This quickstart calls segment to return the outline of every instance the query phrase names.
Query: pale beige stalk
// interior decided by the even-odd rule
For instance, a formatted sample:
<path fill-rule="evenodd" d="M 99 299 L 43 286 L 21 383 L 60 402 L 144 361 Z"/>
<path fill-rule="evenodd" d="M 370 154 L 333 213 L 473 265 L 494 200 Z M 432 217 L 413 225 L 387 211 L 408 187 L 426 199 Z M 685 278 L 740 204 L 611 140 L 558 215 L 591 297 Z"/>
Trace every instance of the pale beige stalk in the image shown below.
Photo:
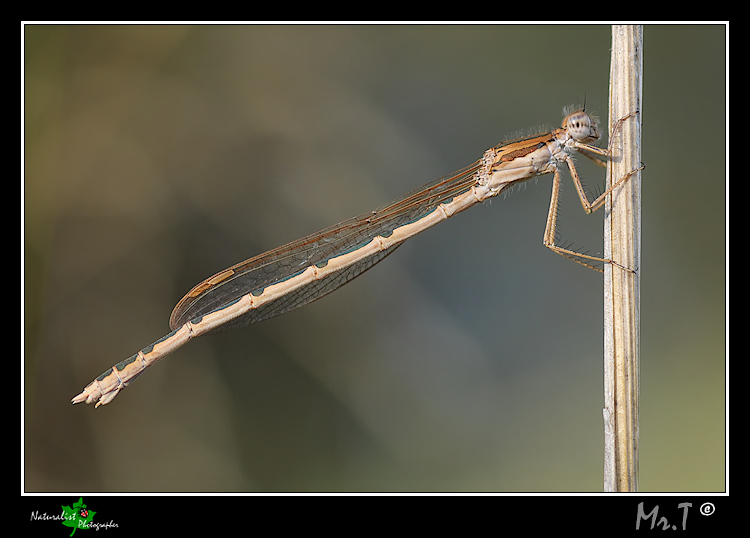
<path fill-rule="evenodd" d="M 608 196 L 605 205 L 605 256 L 616 263 L 605 266 L 604 312 L 605 316 L 605 362 L 604 367 L 605 401 L 604 414 L 605 435 L 604 490 L 610 492 L 633 492 L 638 491 L 639 393 L 640 311 L 641 247 L 641 175 L 639 170 Z M 635 25 L 614 25 L 612 35 L 609 112 L 611 132 L 618 120 L 636 111 L 640 111 L 617 126 L 615 140 L 610 143 L 612 153 L 608 170 L 608 185 L 641 166 L 640 146 L 642 110 L 642 27 Z"/>

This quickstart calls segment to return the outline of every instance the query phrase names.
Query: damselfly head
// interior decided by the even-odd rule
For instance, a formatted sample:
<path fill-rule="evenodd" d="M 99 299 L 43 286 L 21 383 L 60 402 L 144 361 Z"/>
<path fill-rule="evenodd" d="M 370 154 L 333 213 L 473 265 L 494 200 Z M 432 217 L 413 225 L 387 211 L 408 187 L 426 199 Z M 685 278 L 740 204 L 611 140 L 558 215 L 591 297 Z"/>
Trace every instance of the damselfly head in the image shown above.
<path fill-rule="evenodd" d="M 577 110 L 567 115 L 564 120 L 562 126 L 576 140 L 585 143 L 592 143 L 596 141 L 600 138 L 599 125 L 599 121 L 598 117 L 589 114 L 582 110 Z"/>

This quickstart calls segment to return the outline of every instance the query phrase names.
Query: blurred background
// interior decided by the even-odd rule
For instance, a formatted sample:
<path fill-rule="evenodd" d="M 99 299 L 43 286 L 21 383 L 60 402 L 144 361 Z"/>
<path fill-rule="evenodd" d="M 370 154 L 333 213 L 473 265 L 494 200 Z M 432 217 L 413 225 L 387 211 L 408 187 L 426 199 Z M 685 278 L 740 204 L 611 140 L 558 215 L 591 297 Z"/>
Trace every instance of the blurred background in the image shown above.
<path fill-rule="evenodd" d="M 251 327 L 195 340 L 152 368 L 106 407 L 71 405 L 70 399 L 99 374 L 167 333 L 170 310 L 193 285 L 227 266 L 352 216 L 377 208 L 428 181 L 467 165 L 514 132 L 561 124 L 563 106 L 583 101 L 607 122 L 610 27 L 602 25 L 568 26 L 283 26 L 43 26 L 25 26 L 24 175 L 22 185 L 22 488 L 29 492 L 447 491 L 596 492 L 603 488 L 602 276 L 550 252 L 542 243 L 551 186 L 549 175 L 466 212 L 410 240 L 382 263 L 332 295 L 296 311 Z M 643 198 L 640 484 L 642 492 L 721 491 L 725 489 L 727 289 L 727 35 L 722 25 L 648 26 L 644 29 Z M 566 171 L 558 230 L 562 241 L 595 254 L 602 252 L 602 212 L 585 216 Z M 582 176 L 592 191 L 603 188 L 603 171 L 580 160 Z"/>

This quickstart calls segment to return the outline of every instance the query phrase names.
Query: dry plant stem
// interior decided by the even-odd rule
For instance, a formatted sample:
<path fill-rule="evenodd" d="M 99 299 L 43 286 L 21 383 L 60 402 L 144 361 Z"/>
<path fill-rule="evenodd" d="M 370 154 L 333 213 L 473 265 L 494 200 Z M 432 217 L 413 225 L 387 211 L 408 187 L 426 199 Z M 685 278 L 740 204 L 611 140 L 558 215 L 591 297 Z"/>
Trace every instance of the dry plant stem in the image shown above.
<path fill-rule="evenodd" d="M 603 410 L 605 430 L 604 492 L 634 492 L 638 491 L 639 391 L 639 355 L 641 251 L 640 244 L 641 227 L 640 186 L 641 175 L 638 171 L 608 196 L 605 206 L 605 257 L 617 263 L 605 266 L 604 319 L 605 360 L 604 369 L 605 406 Z M 612 41 L 609 108 L 610 114 L 610 133 L 617 120 L 636 111 L 640 112 L 620 124 L 615 140 L 611 142 L 612 156 L 608 169 L 608 185 L 640 167 L 640 132 L 642 113 L 642 26 L 614 25 L 612 29 Z"/>

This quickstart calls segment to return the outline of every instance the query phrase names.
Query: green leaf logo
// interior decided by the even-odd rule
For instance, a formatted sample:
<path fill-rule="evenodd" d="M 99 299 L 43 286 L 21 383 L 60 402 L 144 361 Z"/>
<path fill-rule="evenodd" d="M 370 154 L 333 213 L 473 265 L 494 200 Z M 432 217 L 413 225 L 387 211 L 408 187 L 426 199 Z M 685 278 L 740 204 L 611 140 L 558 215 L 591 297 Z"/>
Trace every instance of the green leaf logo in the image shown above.
<path fill-rule="evenodd" d="M 73 529 L 70 535 L 72 537 L 77 529 L 89 529 L 94 516 L 96 512 L 89 510 L 83 502 L 82 498 L 79 498 L 79 501 L 70 506 L 62 506 L 64 518 L 62 524 Z"/>

